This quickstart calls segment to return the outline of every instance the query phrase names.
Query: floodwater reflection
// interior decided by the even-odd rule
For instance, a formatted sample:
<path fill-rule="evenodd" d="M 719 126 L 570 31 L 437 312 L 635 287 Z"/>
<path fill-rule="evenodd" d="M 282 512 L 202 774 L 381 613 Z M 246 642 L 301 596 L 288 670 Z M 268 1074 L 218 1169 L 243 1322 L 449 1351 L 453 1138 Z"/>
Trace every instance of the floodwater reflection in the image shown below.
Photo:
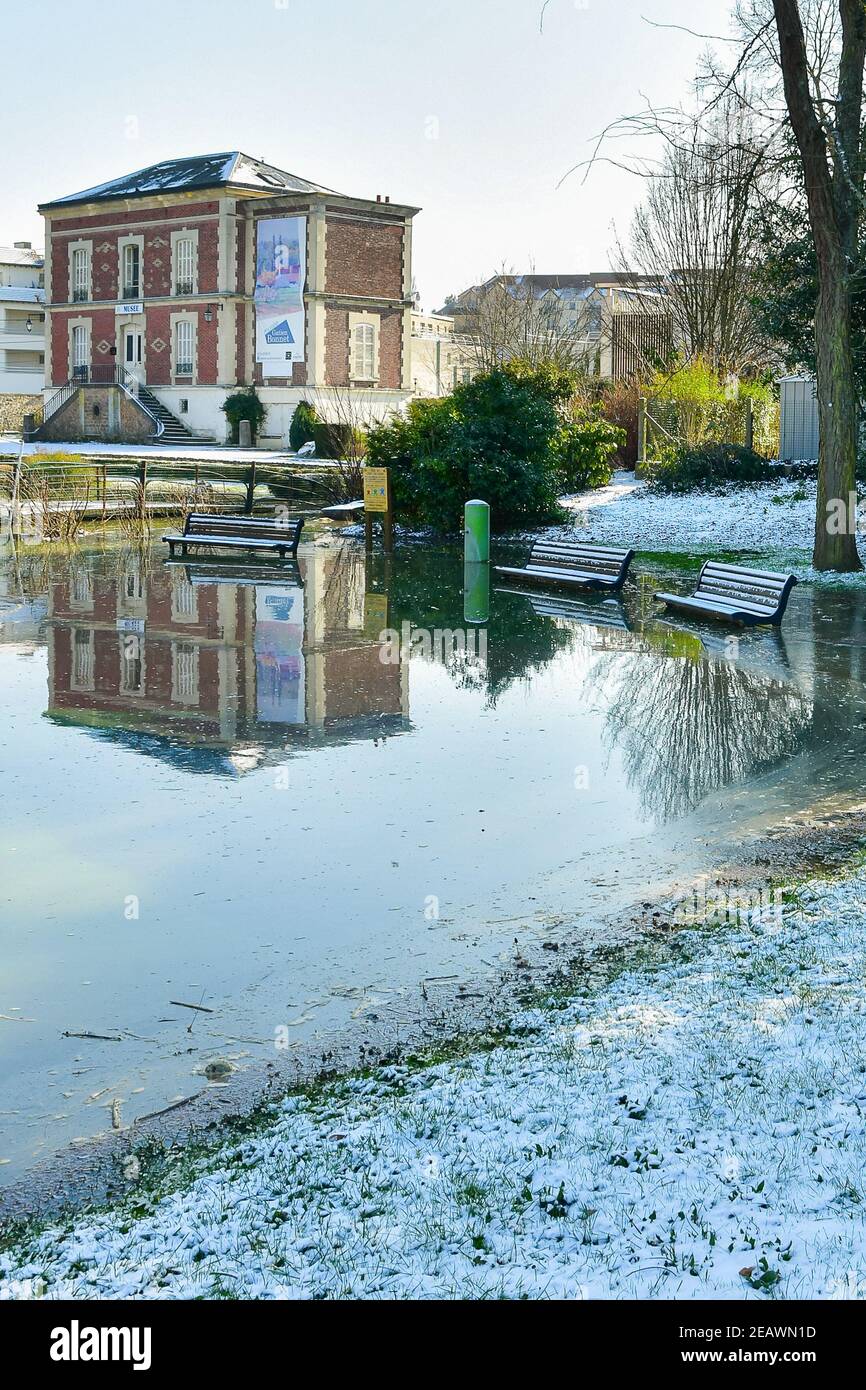
<path fill-rule="evenodd" d="M 260 566 L 161 564 L 147 553 L 131 552 L 108 566 L 73 560 L 65 574 L 48 582 L 49 719 L 134 741 L 141 750 L 176 760 L 192 771 L 249 771 L 293 743 L 391 736 L 409 728 L 406 663 L 384 664 L 379 660 L 378 629 L 372 633 L 365 618 L 363 556 L 332 551 L 316 553 L 290 572 Z"/>
<path fill-rule="evenodd" d="M 167 566 L 156 550 L 21 551 L 0 556 L 0 773 L 0 951 L 0 1119 L 1 1179 L 64 1142 L 106 1124 L 95 1095 L 121 1099 L 124 1123 L 201 1087 L 207 1060 L 227 1053 L 239 1068 L 270 1059 L 277 1027 L 318 1052 L 373 1017 L 390 1038 L 443 978 L 493 981 L 515 945 L 584 938 L 631 903 L 707 867 L 707 853 L 827 797 L 860 797 L 866 738 L 866 596 L 859 590 L 796 589 L 781 633 L 739 634 L 662 622 L 637 585 L 617 600 L 465 589 L 461 556 L 420 546 L 370 556 L 353 541 L 303 544 L 295 569 L 225 561 Z M 202 1001 L 213 1010 L 190 1027 L 172 1000 Z"/>

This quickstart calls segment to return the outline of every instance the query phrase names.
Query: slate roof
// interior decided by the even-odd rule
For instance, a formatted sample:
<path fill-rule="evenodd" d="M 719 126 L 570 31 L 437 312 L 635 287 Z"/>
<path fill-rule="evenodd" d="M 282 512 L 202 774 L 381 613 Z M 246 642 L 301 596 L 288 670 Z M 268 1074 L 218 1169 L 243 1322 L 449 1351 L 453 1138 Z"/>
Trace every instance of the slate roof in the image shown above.
<path fill-rule="evenodd" d="M 44 263 L 44 257 L 42 251 L 29 247 L 16 247 L 0 247 L 0 265 L 9 266 L 20 266 L 41 268 Z"/>
<path fill-rule="evenodd" d="M 329 189 L 236 151 L 164 161 L 73 194 L 41 204 L 42 208 L 60 207 L 72 204 L 147 196 L 162 192 L 202 189 L 229 186 L 277 192 L 324 193 L 336 194 L 336 190 Z"/>

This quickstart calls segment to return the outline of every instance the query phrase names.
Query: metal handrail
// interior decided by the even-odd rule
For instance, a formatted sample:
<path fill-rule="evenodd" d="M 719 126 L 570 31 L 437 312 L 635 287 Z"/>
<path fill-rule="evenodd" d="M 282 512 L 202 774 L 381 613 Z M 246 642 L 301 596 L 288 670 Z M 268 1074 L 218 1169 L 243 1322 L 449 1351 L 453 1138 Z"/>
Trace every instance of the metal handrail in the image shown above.
<path fill-rule="evenodd" d="M 154 439 L 159 439 L 165 430 L 165 424 L 157 415 L 144 404 L 140 397 L 139 390 L 141 383 L 124 366 L 117 366 L 115 374 L 116 384 L 122 389 L 151 420 L 154 425 Z"/>
<path fill-rule="evenodd" d="M 53 415 L 74 393 L 78 388 L 81 382 L 73 380 L 68 382 L 46 401 L 43 407 L 43 423 Z"/>
<path fill-rule="evenodd" d="M 153 422 L 155 439 L 160 438 L 165 430 L 165 423 L 139 399 L 138 389 L 140 384 L 135 377 L 122 366 L 116 366 L 114 370 L 112 380 L 148 417 Z M 80 386 L 87 384 L 90 373 L 82 367 L 82 375 L 69 381 L 48 399 L 43 408 L 43 425 L 70 398 Z"/>

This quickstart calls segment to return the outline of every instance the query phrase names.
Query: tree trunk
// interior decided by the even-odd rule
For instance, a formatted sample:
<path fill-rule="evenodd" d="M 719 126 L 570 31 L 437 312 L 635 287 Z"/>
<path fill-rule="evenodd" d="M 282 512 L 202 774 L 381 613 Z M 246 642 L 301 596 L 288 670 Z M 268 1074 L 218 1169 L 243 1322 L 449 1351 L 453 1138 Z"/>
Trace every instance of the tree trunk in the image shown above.
<path fill-rule="evenodd" d="M 829 526 L 828 505 L 838 498 L 844 504 L 835 511 L 847 516 L 849 495 L 856 490 L 855 472 L 859 427 L 859 407 L 856 395 L 851 350 L 851 304 L 848 278 L 844 264 L 819 267 L 819 287 L 815 319 L 819 432 L 818 488 L 813 563 L 818 570 L 852 571 L 862 568 L 857 549 L 856 533 L 848 527 Z"/>
<path fill-rule="evenodd" d="M 830 145 L 812 95 L 812 82 L 798 0 L 773 0 L 786 104 L 800 153 L 809 215 L 818 266 L 818 294 L 815 317 L 817 388 L 819 415 L 819 474 L 813 563 L 819 569 L 846 571 L 861 569 L 854 530 L 828 526 L 827 504 L 839 500 L 847 510 L 849 495 L 855 488 L 858 412 L 851 349 L 851 280 L 863 186 L 863 159 L 861 143 L 862 84 L 866 54 L 866 9 L 862 0 L 838 0 L 842 34 L 838 89 Z"/>

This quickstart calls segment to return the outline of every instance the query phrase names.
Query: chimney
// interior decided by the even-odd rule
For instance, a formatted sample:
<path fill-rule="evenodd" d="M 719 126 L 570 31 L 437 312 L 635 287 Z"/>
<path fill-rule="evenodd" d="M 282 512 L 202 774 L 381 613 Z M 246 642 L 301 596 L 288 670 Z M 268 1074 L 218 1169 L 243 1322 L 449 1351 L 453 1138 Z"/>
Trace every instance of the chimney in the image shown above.
<path fill-rule="evenodd" d="M 12 244 L 14 249 L 28 250 L 32 249 L 32 245 L 30 241 L 17 241 Z"/>
<path fill-rule="evenodd" d="M 390 196 L 386 195 L 384 200 L 386 204 L 391 202 L 390 201 Z"/>
<path fill-rule="evenodd" d="M 377 193 L 376 198 L 377 203 L 381 203 L 382 199 L 382 195 Z"/>

